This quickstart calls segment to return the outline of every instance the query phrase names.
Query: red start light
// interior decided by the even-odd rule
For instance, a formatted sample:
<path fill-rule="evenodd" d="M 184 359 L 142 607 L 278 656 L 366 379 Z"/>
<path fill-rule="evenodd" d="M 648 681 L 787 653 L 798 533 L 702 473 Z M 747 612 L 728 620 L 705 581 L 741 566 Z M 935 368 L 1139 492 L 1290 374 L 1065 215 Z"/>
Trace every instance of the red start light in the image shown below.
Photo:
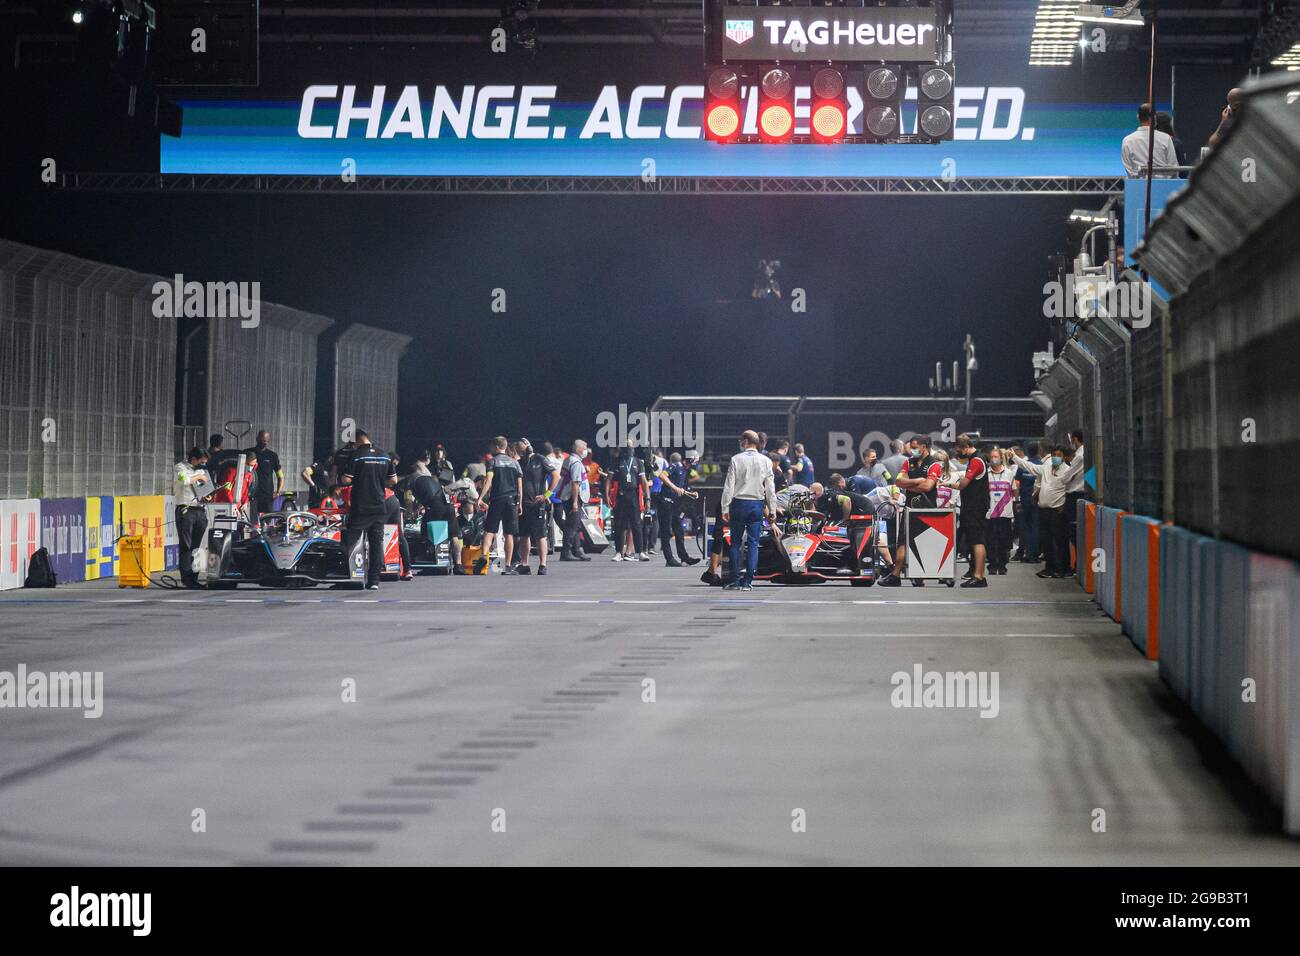
<path fill-rule="evenodd" d="M 844 110 L 838 103 L 829 102 L 816 105 L 813 110 L 810 124 L 812 132 L 815 138 L 823 142 L 836 140 L 844 135 L 846 127 L 846 116 Z"/>
<path fill-rule="evenodd" d="M 713 105 L 706 116 L 706 123 L 709 134 L 713 139 L 724 140 L 731 139 L 737 134 L 740 124 L 740 118 L 738 110 L 734 105 L 727 103 Z"/>
<path fill-rule="evenodd" d="M 793 113 L 788 105 L 781 103 L 773 103 L 765 106 L 760 110 L 759 124 L 764 138 L 771 140 L 780 140 L 788 138 L 793 130 Z"/>

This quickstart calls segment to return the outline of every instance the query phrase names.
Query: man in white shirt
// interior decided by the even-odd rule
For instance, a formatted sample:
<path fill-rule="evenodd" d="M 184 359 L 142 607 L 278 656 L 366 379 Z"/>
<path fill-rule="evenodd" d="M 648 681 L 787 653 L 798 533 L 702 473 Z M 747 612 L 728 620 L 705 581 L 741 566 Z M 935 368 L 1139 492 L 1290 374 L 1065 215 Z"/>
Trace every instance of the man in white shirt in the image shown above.
<path fill-rule="evenodd" d="M 1065 449 L 1059 445 L 1051 449 L 1050 456 L 1039 465 L 1019 456 L 1013 456 L 1016 465 L 1036 476 L 1034 492 L 1038 502 L 1041 546 L 1046 562 L 1045 568 L 1037 573 L 1038 578 L 1063 578 L 1069 576 L 1070 554 L 1065 514 L 1069 465 L 1065 460 Z"/>
<path fill-rule="evenodd" d="M 775 516 L 777 507 L 771 459 L 759 452 L 759 437 L 755 431 L 747 430 L 740 437 L 741 452 L 732 457 L 724 483 L 721 504 L 722 511 L 728 515 L 731 532 L 731 559 L 733 579 L 724 589 L 752 591 L 752 581 L 757 568 L 759 544 L 764 518 Z M 743 573 L 740 564 L 742 538 L 747 538 L 746 564 Z"/>
<path fill-rule="evenodd" d="M 1068 541 L 1075 541 L 1077 525 L 1077 503 L 1086 496 L 1086 486 L 1084 476 L 1086 465 L 1083 432 L 1079 430 L 1074 430 L 1069 433 L 1068 443 L 1071 454 L 1064 477 L 1066 488 L 1066 502 L 1065 509 Z"/>
<path fill-rule="evenodd" d="M 1123 164 L 1128 177 L 1146 177 L 1152 133 L 1153 112 L 1149 104 L 1142 104 L 1138 111 L 1139 127 L 1123 139 L 1121 152 Z M 1172 178 L 1176 176 L 1177 156 L 1173 140 L 1168 134 L 1155 130 L 1154 135 L 1154 145 L 1153 176 L 1161 178 Z"/>
<path fill-rule="evenodd" d="M 187 588 L 200 587 L 197 573 L 194 567 L 196 553 L 202 547 L 207 524 L 206 512 L 203 505 L 204 497 L 200 494 L 206 484 L 210 489 L 211 481 L 206 470 L 207 454 L 202 448 L 195 447 L 190 450 L 187 460 L 176 463 L 173 494 L 175 498 L 175 521 L 179 547 L 178 563 L 183 586 Z"/>

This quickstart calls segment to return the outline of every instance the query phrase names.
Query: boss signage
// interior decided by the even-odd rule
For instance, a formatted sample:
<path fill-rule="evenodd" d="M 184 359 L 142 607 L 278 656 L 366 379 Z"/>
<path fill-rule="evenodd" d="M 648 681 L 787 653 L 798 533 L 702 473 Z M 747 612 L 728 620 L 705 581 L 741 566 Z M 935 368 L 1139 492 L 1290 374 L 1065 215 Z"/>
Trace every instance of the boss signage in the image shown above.
<path fill-rule="evenodd" d="M 722 57 L 728 61 L 817 60 L 862 61 L 939 62 L 942 31 L 940 7 L 817 7 L 723 6 L 722 11 Z"/>

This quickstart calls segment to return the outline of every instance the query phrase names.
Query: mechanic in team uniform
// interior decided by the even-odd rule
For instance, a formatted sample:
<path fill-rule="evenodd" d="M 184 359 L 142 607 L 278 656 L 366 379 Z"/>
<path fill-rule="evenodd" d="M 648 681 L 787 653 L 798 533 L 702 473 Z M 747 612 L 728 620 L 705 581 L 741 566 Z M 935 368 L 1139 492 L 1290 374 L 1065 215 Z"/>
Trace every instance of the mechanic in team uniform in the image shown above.
<path fill-rule="evenodd" d="M 495 535 L 501 533 L 504 540 L 504 562 L 501 573 L 508 576 L 518 574 L 513 565 L 515 541 L 519 533 L 519 519 L 522 508 L 523 474 L 517 460 L 517 453 L 505 436 L 497 436 L 492 443 L 494 454 L 485 470 L 484 492 L 478 508 L 486 511 L 482 549 L 482 555 L 476 560 L 474 568 L 475 574 L 483 573 L 491 554 Z"/>
<path fill-rule="evenodd" d="M 256 459 L 256 477 L 250 509 L 250 519 L 255 524 L 260 523 L 260 516 L 273 510 L 274 499 L 284 492 L 284 472 L 278 454 L 269 447 L 271 435 L 269 431 L 263 430 L 257 433 L 255 445 L 245 450 L 244 454 L 250 459 Z"/>
<path fill-rule="evenodd" d="M 792 463 L 789 455 L 790 445 L 789 441 L 785 439 L 780 439 L 775 443 L 774 450 L 779 460 L 779 468 L 783 473 L 784 478 L 781 488 L 787 487 L 791 483 L 792 471 Z"/>
<path fill-rule="evenodd" d="M 414 502 L 422 508 L 421 525 L 421 534 L 428 538 L 427 525 L 431 522 L 441 521 L 446 523 L 448 530 L 449 553 L 453 574 L 463 576 L 466 572 L 461 563 L 461 537 L 458 518 L 447 495 L 447 489 L 431 470 L 432 454 L 426 449 L 417 459 L 409 484 L 409 491 Z"/>
<path fill-rule="evenodd" d="M 846 480 L 846 485 L 850 491 L 864 496 L 879 487 L 880 482 L 870 474 L 870 469 L 875 465 L 874 461 L 868 461 L 867 455 L 863 455 L 863 468 Z"/>
<path fill-rule="evenodd" d="M 331 455 L 333 462 L 333 481 L 341 484 L 343 476 L 348 473 L 352 457 L 358 444 L 355 440 L 349 440 Z"/>
<path fill-rule="evenodd" d="M 689 556 L 686 551 L 682 526 L 682 498 L 692 499 L 698 497 L 697 493 L 690 491 L 688 487 L 687 469 L 680 453 L 674 452 L 658 476 L 660 486 L 656 503 L 656 508 L 660 515 L 659 538 L 667 566 L 674 567 L 695 565 L 699 560 Z M 673 556 L 672 545 L 675 540 L 677 556 Z"/>
<path fill-rule="evenodd" d="M 801 444 L 795 444 L 793 448 L 793 454 L 791 467 L 793 472 L 792 477 L 792 483 L 810 487 L 816 480 L 814 468 L 812 461 L 805 453 L 805 447 Z"/>
<path fill-rule="evenodd" d="M 224 484 L 233 482 L 233 474 L 240 453 L 235 449 L 225 449 L 223 435 L 214 432 L 209 439 L 209 446 L 206 453 L 207 459 L 206 469 L 210 476 L 212 483 L 219 488 Z"/>
<path fill-rule="evenodd" d="M 430 472 L 445 488 L 455 482 L 455 469 L 451 461 L 447 458 L 446 451 L 443 445 L 439 443 L 434 447 L 432 460 L 428 465 Z"/>
<path fill-rule="evenodd" d="M 366 588 L 378 591 L 380 575 L 384 566 L 384 526 L 387 520 L 386 491 L 397 484 L 397 474 L 392 459 L 386 454 L 373 446 L 368 435 L 361 430 L 357 435 L 354 448 L 350 450 L 347 471 L 342 478 L 342 483 L 350 488 L 348 514 L 343 539 L 345 553 L 349 554 L 362 534 L 367 537 Z"/>
<path fill-rule="evenodd" d="M 635 454 L 635 443 L 631 439 L 623 448 L 610 476 L 609 495 L 614 511 L 614 541 L 616 552 L 613 560 L 648 561 L 649 557 L 644 552 L 645 547 L 642 531 L 642 514 L 644 509 L 647 484 L 645 468 L 640 458 Z M 624 538 L 630 536 L 633 550 L 631 554 L 626 554 Z"/>
<path fill-rule="evenodd" d="M 328 497 L 333 483 L 332 473 L 334 464 L 332 455 L 328 455 L 322 460 L 314 461 L 302 470 L 301 476 L 308 486 L 309 494 L 308 508 L 320 508 L 324 499 Z"/>
<path fill-rule="evenodd" d="M 908 444 L 908 460 L 906 474 L 899 474 L 894 483 L 904 492 L 907 508 L 933 509 L 937 507 L 936 487 L 942 476 L 942 464 L 931 455 L 931 440 L 929 434 L 920 434 L 913 437 Z M 901 524 L 907 517 L 900 512 L 897 520 L 890 525 L 889 544 L 894 556 L 894 566 L 890 573 L 879 581 L 880 586 L 889 587 L 901 586 L 901 575 L 906 566 L 906 546 L 901 543 Z M 924 586 L 924 581 L 914 580 L 912 586 Z"/>
<path fill-rule="evenodd" d="M 971 565 L 964 576 L 968 579 L 961 586 L 965 588 L 977 588 L 988 587 L 985 573 L 986 557 L 987 517 L 990 501 L 988 464 L 979 453 L 975 442 L 970 435 L 964 434 L 958 436 L 954 445 L 955 452 L 967 463 L 964 477 L 950 482 L 950 486 L 959 489 L 961 494 L 961 521 L 971 553 Z"/>
<path fill-rule="evenodd" d="M 207 454 L 203 449 L 195 447 L 190 450 L 186 460 L 176 464 L 173 493 L 175 502 L 175 524 L 179 547 L 179 557 L 178 564 L 183 586 L 188 589 L 200 587 L 197 573 L 194 566 L 196 556 L 203 543 L 207 525 L 207 518 L 203 503 L 205 499 L 197 493 L 202 484 L 212 484 L 206 470 Z"/>
<path fill-rule="evenodd" d="M 871 529 L 875 507 L 865 494 L 851 490 L 842 474 L 833 473 L 828 480 L 828 488 L 816 499 L 818 510 L 831 520 L 844 526 L 850 542 L 853 572 L 857 575 L 863 574 L 862 557 L 866 535 Z"/>
<path fill-rule="evenodd" d="M 414 579 L 411 569 L 409 544 L 406 539 L 404 518 L 401 496 L 390 487 L 385 492 L 385 525 L 396 525 L 401 568 L 398 580 L 407 581 Z M 399 459 L 396 455 L 390 456 L 395 474 Z"/>
<path fill-rule="evenodd" d="M 523 478 L 520 520 L 520 530 L 517 550 L 516 567 L 519 574 L 530 574 L 529 557 L 531 545 L 536 545 L 539 562 L 537 575 L 546 575 L 548 547 L 551 533 L 551 512 L 552 470 L 547 457 L 533 449 L 528 439 L 524 438 L 515 443 Z"/>
<path fill-rule="evenodd" d="M 224 448 L 224 437 L 218 433 L 212 433 L 209 438 L 209 443 L 206 451 L 207 463 L 206 468 L 211 476 L 215 478 L 219 468 L 227 457 L 237 458 L 238 452 L 228 451 Z"/>

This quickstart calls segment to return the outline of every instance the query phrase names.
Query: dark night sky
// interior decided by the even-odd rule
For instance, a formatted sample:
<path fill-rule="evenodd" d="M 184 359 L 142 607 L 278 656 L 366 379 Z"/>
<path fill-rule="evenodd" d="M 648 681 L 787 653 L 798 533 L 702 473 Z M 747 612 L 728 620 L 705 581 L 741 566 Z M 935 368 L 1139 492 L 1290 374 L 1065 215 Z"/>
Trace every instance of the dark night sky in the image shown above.
<path fill-rule="evenodd" d="M 400 445 L 408 449 L 436 438 L 480 440 L 498 432 L 564 440 L 591 433 L 595 414 L 624 402 L 643 406 L 660 393 L 924 394 L 934 361 L 955 359 L 968 331 L 979 345 L 978 394 L 1025 395 L 1032 383 L 1030 354 L 1048 341 L 1041 296 L 1050 254 L 1063 248 L 1068 210 L 1097 200 L 1068 197 L 595 197 L 115 195 L 57 193 L 38 187 L 31 173 L 43 155 L 59 155 L 69 168 L 157 169 L 157 137 L 128 129 L 87 101 L 72 74 L 9 88 L 4 105 L 11 182 L 37 187 L 14 194 L 13 215 L 0 218 L 0 235 L 147 272 L 260 279 L 264 298 L 333 317 L 402 331 L 416 337 L 402 371 Z M 477 50 L 402 54 L 275 47 L 276 57 L 263 56 L 262 95 L 297 99 L 304 82 L 472 82 L 488 68 Z M 738 327 L 755 316 L 747 297 L 759 258 L 780 258 L 783 285 L 807 290 L 809 315 L 787 314 L 788 332 L 747 337 Z M 699 76 L 698 51 L 620 52 L 618 65 L 564 53 L 564 67 L 619 82 Z M 558 68 L 540 61 L 489 61 L 497 82 L 534 81 L 539 72 Z M 987 67 L 988 82 L 1017 82 L 1016 72 L 998 63 Z M 800 341 L 825 361 L 794 363 L 792 344 Z M 492 289 L 506 289 L 508 309 L 504 316 L 490 311 Z"/>
<path fill-rule="evenodd" d="M 756 381 L 729 377 L 732 363 L 756 364 L 767 394 L 920 394 L 936 360 L 957 358 L 967 331 L 980 346 L 979 393 L 1022 395 L 1031 387 L 1030 353 L 1047 342 L 1040 298 L 1048 251 L 1059 245 L 1071 198 L 919 198 L 377 197 L 133 196 L 63 195 L 46 202 L 50 218 L 27 235 L 31 242 L 145 271 L 261 277 L 263 297 L 346 321 L 362 321 L 415 336 L 402 376 L 402 443 L 503 433 L 563 438 L 590 431 L 596 411 L 626 403 L 643 406 L 659 393 L 727 393 Z M 763 257 L 781 259 L 784 286 L 805 288 L 810 315 L 785 314 L 790 343 L 810 324 L 836 365 L 815 370 L 794 369 L 785 359 L 786 335 L 749 341 L 733 326 L 762 307 L 747 299 L 757 261 Z M 506 289 L 507 313 L 491 312 L 492 289 Z M 829 307 L 835 324 L 815 319 Z"/>

